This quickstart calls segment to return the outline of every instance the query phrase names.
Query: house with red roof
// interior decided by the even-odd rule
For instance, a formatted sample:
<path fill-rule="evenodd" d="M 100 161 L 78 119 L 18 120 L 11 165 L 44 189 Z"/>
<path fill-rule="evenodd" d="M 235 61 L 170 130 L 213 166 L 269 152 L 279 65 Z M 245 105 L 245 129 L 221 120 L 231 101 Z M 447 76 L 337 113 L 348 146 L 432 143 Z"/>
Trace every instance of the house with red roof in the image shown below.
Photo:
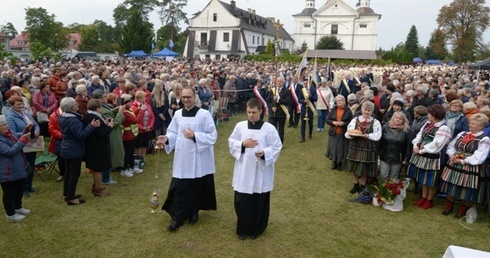
<path fill-rule="evenodd" d="M 22 31 L 19 35 L 11 40 L 10 41 L 10 49 L 15 50 L 23 50 L 28 51 L 29 49 L 29 36 L 27 32 L 26 31 Z M 70 41 L 70 47 L 67 49 L 73 49 L 78 50 L 78 45 L 80 44 L 81 40 L 81 35 L 78 33 L 69 33 Z"/>

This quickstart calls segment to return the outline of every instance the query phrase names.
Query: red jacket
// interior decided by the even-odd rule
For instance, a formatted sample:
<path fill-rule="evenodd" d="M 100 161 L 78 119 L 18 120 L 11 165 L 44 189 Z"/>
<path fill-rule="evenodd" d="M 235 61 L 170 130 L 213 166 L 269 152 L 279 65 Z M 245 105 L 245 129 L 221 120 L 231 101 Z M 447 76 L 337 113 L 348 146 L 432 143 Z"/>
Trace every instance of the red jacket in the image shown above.
<path fill-rule="evenodd" d="M 42 91 L 37 91 L 32 98 L 32 114 L 36 114 L 37 111 L 48 112 L 50 115 L 57 107 L 57 101 L 54 94 L 52 92 L 48 92 L 49 96 L 48 99 L 49 107 L 47 108 L 43 105 L 43 96 L 41 92 Z M 49 109 L 49 113 L 48 110 L 46 109 Z"/>
<path fill-rule="evenodd" d="M 138 119 L 138 131 L 139 133 L 146 132 L 143 128 L 144 128 L 143 121 L 144 114 L 143 110 L 142 110 L 139 102 L 135 101 L 133 101 L 131 108 L 137 117 L 140 117 L 140 113 L 141 115 L 141 119 Z M 150 130 L 153 130 L 153 128 L 155 120 L 155 116 L 152 109 L 151 105 L 148 104 L 149 102 L 146 103 L 142 105 L 146 105 L 146 110 L 148 111 L 149 117 L 148 125 L 150 128 Z"/>
<path fill-rule="evenodd" d="M 122 124 L 123 130 L 123 141 L 130 141 L 135 139 L 137 134 L 135 135 L 133 132 L 132 128 L 135 127 L 139 133 L 139 128 L 138 123 L 139 125 L 139 120 L 142 120 L 144 113 L 145 112 L 139 112 L 138 116 L 130 109 L 126 108 L 123 114 L 125 116 L 125 120 Z"/>
<path fill-rule="evenodd" d="M 57 83 L 60 79 L 60 77 L 56 75 L 52 75 L 48 80 L 48 84 L 49 82 L 51 92 L 56 92 L 56 85 Z"/>
<path fill-rule="evenodd" d="M 56 140 L 61 141 L 62 137 L 62 135 L 58 121 L 58 119 L 60 115 L 60 109 L 58 108 L 49 116 L 48 129 L 49 132 L 51 136 L 50 139 L 48 150 L 50 152 L 56 154 Z"/>

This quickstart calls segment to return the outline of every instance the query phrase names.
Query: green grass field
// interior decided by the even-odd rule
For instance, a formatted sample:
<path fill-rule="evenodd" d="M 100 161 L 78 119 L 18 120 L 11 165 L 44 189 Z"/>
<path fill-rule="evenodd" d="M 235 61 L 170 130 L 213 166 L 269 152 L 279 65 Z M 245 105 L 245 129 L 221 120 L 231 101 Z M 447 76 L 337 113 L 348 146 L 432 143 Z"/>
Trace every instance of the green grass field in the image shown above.
<path fill-rule="evenodd" d="M 185 224 L 174 233 L 169 233 L 165 228 L 171 221 L 168 215 L 159 209 L 157 214 L 150 214 L 149 199 L 154 189 L 160 194 L 160 204 L 164 201 L 171 176 L 172 156 L 162 153 L 149 156 L 143 173 L 130 178 L 123 178 L 117 172 L 112 175 L 120 184 L 108 187 L 112 195 L 104 198 L 94 197 L 90 193 L 92 178 L 83 167 L 77 191 L 88 202 L 79 206 L 67 206 L 62 197 L 62 183 L 55 183 L 56 174 L 44 182 L 36 175 L 33 184 L 41 190 L 24 199 L 24 206 L 33 211 L 24 221 L 17 223 L 0 222 L 0 257 L 441 257 L 448 245 L 458 245 L 490 252 L 490 226 L 488 213 L 479 206 L 479 221 L 471 225 L 475 230 L 464 229 L 454 217 L 440 215 L 444 207 L 444 200 L 435 201 L 435 208 L 425 211 L 411 205 L 418 197 L 409 192 L 405 201 L 405 210 L 397 214 L 378 207 L 349 202 L 351 196 L 348 192 L 352 186 L 352 176 L 346 172 L 330 171 L 330 163 L 325 157 L 327 132 L 317 133 L 315 128 L 312 140 L 300 143 L 300 129 L 287 128 L 284 147 L 276 166 L 275 188 L 271 195 L 271 212 L 267 231 L 255 240 L 240 241 L 235 234 L 236 218 L 233 205 L 233 191 L 231 183 L 234 160 L 229 153 L 227 140 L 236 122 L 246 117 L 242 114 L 218 125 L 219 136 L 215 149 L 216 170 L 215 179 L 218 207 L 217 211 L 205 211 L 200 213 L 200 221 L 195 225 Z M 155 179 L 156 172 L 160 178 Z"/>

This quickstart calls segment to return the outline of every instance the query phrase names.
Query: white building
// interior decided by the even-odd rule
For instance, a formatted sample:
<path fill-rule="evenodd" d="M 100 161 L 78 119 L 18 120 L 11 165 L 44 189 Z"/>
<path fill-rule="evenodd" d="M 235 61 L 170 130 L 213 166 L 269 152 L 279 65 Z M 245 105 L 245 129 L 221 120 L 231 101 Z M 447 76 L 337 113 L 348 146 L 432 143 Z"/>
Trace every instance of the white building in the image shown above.
<path fill-rule="evenodd" d="M 256 14 L 255 10 L 245 10 L 237 7 L 235 1 L 232 0 L 229 4 L 218 0 L 211 0 L 201 12 L 189 20 L 188 36 L 183 56 L 190 57 L 210 58 L 215 59 L 240 57 L 241 58 L 249 54 L 257 54 L 264 51 L 269 39 L 274 45 L 276 40 L 276 28 L 274 24 L 273 18 L 266 18 Z M 287 49 L 292 53 L 294 40 L 284 28 L 279 29 L 279 49 Z"/>
<path fill-rule="evenodd" d="M 381 17 L 381 14 L 376 14 L 370 6 L 370 0 L 360 0 L 355 9 L 347 4 L 342 0 L 327 0 L 326 3 L 317 10 L 315 7 L 315 0 L 306 0 L 306 4 L 305 8 L 301 13 L 293 15 L 294 19 L 294 31 L 295 49 L 300 48 L 305 41 L 309 49 L 314 49 L 320 38 L 332 35 L 336 36 L 343 44 L 344 50 L 376 50 L 378 34 L 378 22 Z"/>

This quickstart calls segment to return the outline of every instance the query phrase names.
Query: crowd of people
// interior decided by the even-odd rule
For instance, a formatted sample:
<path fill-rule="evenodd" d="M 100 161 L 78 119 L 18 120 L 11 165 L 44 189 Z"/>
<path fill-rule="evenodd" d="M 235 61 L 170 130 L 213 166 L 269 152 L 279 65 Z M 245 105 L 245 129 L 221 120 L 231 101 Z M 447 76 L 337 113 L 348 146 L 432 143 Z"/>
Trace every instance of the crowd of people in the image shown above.
<path fill-rule="evenodd" d="M 74 62 L 67 60 L 56 63 L 5 63 L 1 65 L 0 87 L 2 111 L 0 118 L 0 159 L 16 158 L 1 163 L 0 180 L 4 194 L 4 205 L 8 220 L 21 221 L 30 211 L 22 206 L 22 199 L 39 190 L 32 186 L 36 152 L 23 152 L 24 145 L 42 136 L 49 139 L 49 151 L 56 155 L 60 174 L 56 181 L 63 182 L 63 195 L 68 206 L 79 205 L 85 202 L 76 191 L 83 161 L 93 176 L 92 193 L 101 197 L 110 196 L 107 186 L 118 184 L 110 175 L 113 170 L 128 178 L 143 172 L 147 152 L 154 141 L 169 153 L 175 151 L 172 178 L 164 208 L 173 220 L 167 229 L 175 232 L 187 219 L 192 225 L 198 222 L 200 210 L 216 210 L 214 183 L 214 144 L 217 138 L 216 121 L 244 111 L 248 122 L 238 123 L 229 139 L 230 153 L 236 160 L 233 181 L 237 218 L 237 234 L 241 239 L 254 238 L 263 233 L 267 225 L 269 210 L 269 195 L 273 188 L 274 166 L 285 140 L 285 126 L 297 128 L 301 145 L 313 138 L 314 132 L 323 133 L 327 124 L 328 139 L 325 157 L 331 160 L 331 169 L 352 172 L 354 185 L 349 193 L 362 192 L 367 184 L 388 179 L 413 178 L 421 187 L 420 199 L 414 205 L 426 210 L 432 207 L 435 194 L 440 191 L 448 195 L 444 215 L 450 214 L 456 201 L 461 200 L 463 205 L 456 215 L 460 218 L 473 203 L 487 203 L 489 198 L 487 167 L 490 129 L 488 122 L 490 115 L 488 73 L 470 72 L 463 67 L 437 66 L 323 66 L 312 72 L 312 66 L 300 67 L 294 64 L 214 60 L 143 60 L 116 59 Z M 263 162 L 264 166 L 255 166 L 256 180 L 244 176 L 255 162 Z M 15 162 L 26 166 L 12 166 Z M 141 161 L 135 164 L 135 156 Z"/>

